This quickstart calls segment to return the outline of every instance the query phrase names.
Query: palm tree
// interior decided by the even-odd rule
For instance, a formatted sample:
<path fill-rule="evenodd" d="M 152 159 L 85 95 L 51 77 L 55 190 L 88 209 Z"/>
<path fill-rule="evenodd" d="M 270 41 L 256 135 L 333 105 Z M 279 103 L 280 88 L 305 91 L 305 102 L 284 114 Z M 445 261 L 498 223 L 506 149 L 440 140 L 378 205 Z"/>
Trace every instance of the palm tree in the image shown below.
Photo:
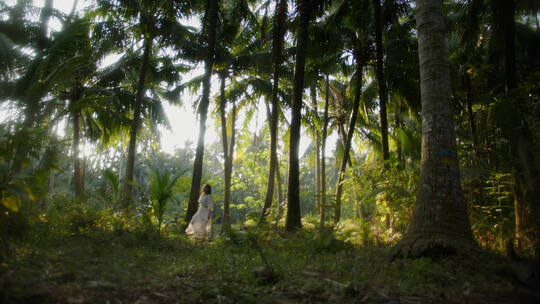
<path fill-rule="evenodd" d="M 381 138 L 383 161 L 387 161 L 389 158 L 388 131 L 387 112 L 387 106 L 388 98 L 384 73 L 383 51 L 382 38 L 382 30 L 383 24 L 381 14 L 381 5 L 380 0 L 372 0 L 374 6 L 375 18 L 375 22 L 376 66 L 376 75 L 379 91 L 379 96 L 380 108 L 379 112 L 380 116 Z"/>
<path fill-rule="evenodd" d="M 45 73 L 45 79 L 49 79 L 58 71 L 51 68 L 53 64 L 44 62 L 43 57 L 49 43 L 49 37 L 47 37 L 49 19 L 51 18 L 53 11 L 53 0 L 46 0 L 40 12 L 40 21 L 37 38 L 35 42 L 37 55 L 33 59 L 28 68 L 23 76 L 19 78 L 12 94 L 15 99 L 23 100 L 26 105 L 24 112 L 24 120 L 20 129 L 17 137 L 23 138 L 27 138 L 28 129 L 34 127 L 41 120 L 38 116 L 40 108 L 40 103 L 42 99 L 46 94 L 46 90 L 44 86 L 39 86 L 44 80 L 38 78 Z M 17 145 L 10 171 L 10 175 L 20 170 L 22 166 L 22 161 L 27 155 L 29 147 L 27 142 L 21 142 Z M 46 85 L 50 85 L 49 81 Z M 38 82 L 36 86 L 35 82 Z"/>
<path fill-rule="evenodd" d="M 298 22 L 296 51 L 293 95 L 291 113 L 289 156 L 288 186 L 287 197 L 287 204 L 286 229 L 292 231 L 301 228 L 301 221 L 299 175 L 299 145 L 301 122 L 302 97 L 304 88 L 304 74 L 306 46 L 307 38 L 312 11 L 312 5 L 311 1 L 303 0 L 299 0 L 298 3 L 299 22 Z"/>
<path fill-rule="evenodd" d="M 231 189 L 232 167 L 236 133 L 235 131 L 236 113 L 236 104 L 234 98 L 232 101 L 230 143 L 228 140 L 227 130 L 226 105 L 227 101 L 225 93 L 225 84 L 226 74 L 221 72 L 220 77 L 221 84 L 220 89 L 220 116 L 221 120 L 222 136 L 224 160 L 224 172 L 225 184 L 224 205 L 222 231 L 227 232 L 230 230 L 230 211 Z"/>
<path fill-rule="evenodd" d="M 277 148 L 277 128 L 279 113 L 278 95 L 279 85 L 278 87 L 282 58 L 282 54 L 285 32 L 285 24 L 287 8 L 287 0 L 279 0 L 275 2 L 277 6 L 273 24 L 272 51 L 272 63 L 273 67 L 272 82 L 271 105 L 269 121 L 270 137 L 270 156 L 268 176 L 268 183 L 263 210 L 260 219 L 260 223 L 264 222 L 273 199 L 275 174 L 278 169 Z"/>
<path fill-rule="evenodd" d="M 540 256 L 540 224 L 539 191 L 540 170 L 534 159 L 534 131 L 527 118 L 530 107 L 530 98 L 521 96 L 518 79 L 526 79 L 525 74 L 536 72 L 527 70 L 526 65 L 518 65 L 515 61 L 530 62 L 534 61 L 535 57 L 528 57 L 522 50 L 529 48 L 528 44 L 537 43 L 537 39 L 516 39 L 533 32 L 534 28 L 522 25 L 517 26 L 516 13 L 529 12 L 538 13 L 540 6 L 537 2 L 529 1 L 474 0 L 457 7 L 456 15 L 461 16 L 458 24 L 461 36 L 460 46 L 457 50 L 459 61 L 465 71 L 464 80 L 465 101 L 467 106 L 469 121 L 475 152 L 482 136 L 487 137 L 481 132 L 477 132 L 472 107 L 472 90 L 476 89 L 468 72 L 475 66 L 483 64 L 494 64 L 499 66 L 491 85 L 488 89 L 491 96 L 496 96 L 490 106 L 490 113 L 505 112 L 495 122 L 496 131 L 501 129 L 509 144 L 511 160 L 509 163 L 514 176 L 514 188 L 516 224 L 516 238 L 518 245 L 532 245 L 533 255 Z M 489 147 L 486 140 L 485 154 L 490 165 L 500 166 L 496 161 L 496 145 Z M 530 244 L 526 239 L 534 240 Z"/>
<path fill-rule="evenodd" d="M 322 142 L 321 145 L 321 188 L 320 221 L 320 229 L 322 230 L 325 225 L 326 194 L 326 159 L 325 155 L 327 134 L 328 130 L 328 121 L 329 99 L 329 93 L 330 89 L 329 82 L 329 77 L 327 73 L 325 76 L 325 102 L 323 118 Z"/>
<path fill-rule="evenodd" d="M 137 93 L 134 105 L 133 116 L 130 132 L 128 150 L 128 154 L 126 172 L 124 180 L 124 196 L 127 204 L 129 204 L 131 200 L 134 176 L 135 160 L 137 137 L 137 133 L 140 127 L 141 121 L 141 115 L 142 101 L 146 91 L 145 86 L 145 82 L 149 59 L 152 47 L 152 43 L 153 37 L 149 34 L 145 34 L 141 64 L 139 72 L 139 77 L 137 87 Z"/>
<path fill-rule="evenodd" d="M 210 86 L 210 82 L 214 61 L 214 57 L 216 41 L 216 30 L 218 19 L 218 12 L 220 4 L 220 0 L 208 0 L 208 5 L 205 17 L 206 43 L 205 54 L 205 69 L 203 81 L 203 90 L 199 107 L 199 133 L 193 170 L 190 196 L 185 217 L 186 224 L 190 222 L 197 209 L 198 199 L 201 186 L 203 158 L 204 154 L 204 146 L 207 114 L 209 102 Z"/>
<path fill-rule="evenodd" d="M 475 247 L 461 187 L 457 156 L 452 109 L 450 102 L 450 93 L 449 62 L 444 21 L 442 13 L 442 1 L 423 0 L 417 2 L 416 12 L 420 65 L 422 105 L 422 151 L 421 182 L 413 215 L 406 235 L 394 248 L 393 256 L 417 257 L 415 256 L 461 253 Z"/>
<path fill-rule="evenodd" d="M 364 67 L 369 58 L 371 41 L 369 34 L 365 29 L 369 23 L 371 17 L 367 11 L 368 2 L 356 2 L 348 0 L 343 0 L 339 5 L 335 12 L 328 17 L 328 24 L 333 27 L 340 30 L 343 36 L 344 44 L 352 51 L 355 64 L 355 95 L 351 114 L 349 120 L 348 131 L 343 130 L 344 120 L 339 125 L 339 132 L 341 135 L 344 153 L 339 167 L 338 176 L 336 187 L 336 199 L 334 213 L 334 222 L 336 223 L 340 220 L 341 214 L 341 201 L 343 181 L 347 165 L 350 161 L 350 152 L 352 139 L 356 125 L 357 118 L 359 111 L 361 97 L 362 83 L 362 75 Z M 354 21 L 352 24 L 342 21 L 352 17 Z"/>

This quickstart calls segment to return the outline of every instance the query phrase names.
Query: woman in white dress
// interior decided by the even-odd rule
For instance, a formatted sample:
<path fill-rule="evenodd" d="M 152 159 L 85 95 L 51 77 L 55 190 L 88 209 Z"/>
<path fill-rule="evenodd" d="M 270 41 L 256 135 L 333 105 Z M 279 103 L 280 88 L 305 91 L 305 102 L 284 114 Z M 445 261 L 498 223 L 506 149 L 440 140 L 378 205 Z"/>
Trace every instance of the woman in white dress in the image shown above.
<path fill-rule="evenodd" d="M 211 217 L 214 204 L 213 200 L 211 196 L 211 186 L 207 184 L 203 185 L 201 196 L 198 201 L 199 203 L 199 208 L 193 217 L 186 230 L 185 229 L 186 234 L 192 236 L 196 238 L 204 238 L 211 233 Z"/>

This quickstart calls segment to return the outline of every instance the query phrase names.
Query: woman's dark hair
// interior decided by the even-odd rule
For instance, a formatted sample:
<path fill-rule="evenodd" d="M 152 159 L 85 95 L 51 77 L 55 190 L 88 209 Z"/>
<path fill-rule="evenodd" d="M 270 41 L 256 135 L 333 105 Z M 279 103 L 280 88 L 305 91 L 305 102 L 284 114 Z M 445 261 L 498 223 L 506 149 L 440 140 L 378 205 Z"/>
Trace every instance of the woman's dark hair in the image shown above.
<path fill-rule="evenodd" d="M 211 194 L 212 190 L 211 191 L 211 186 L 208 184 L 204 184 L 202 188 L 203 192 L 207 194 Z"/>

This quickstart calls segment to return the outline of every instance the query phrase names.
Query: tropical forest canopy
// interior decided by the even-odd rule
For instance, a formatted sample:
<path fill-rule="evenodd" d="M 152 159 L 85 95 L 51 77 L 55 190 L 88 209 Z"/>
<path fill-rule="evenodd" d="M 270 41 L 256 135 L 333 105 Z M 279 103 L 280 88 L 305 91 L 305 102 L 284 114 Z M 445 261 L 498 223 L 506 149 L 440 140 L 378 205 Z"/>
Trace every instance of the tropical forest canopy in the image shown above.
<path fill-rule="evenodd" d="M 481 248 L 501 250 L 508 239 L 514 240 L 519 254 L 538 258 L 540 251 L 540 2 L 523 0 L 421 1 L 389 0 L 204 0 L 102 0 L 69 2 L 72 10 L 58 10 L 58 1 L 1 1 L 0 6 L 0 231 L 3 257 L 10 255 L 12 244 L 36 227 L 61 228 L 76 233 L 98 229 L 109 231 L 152 230 L 163 236 L 181 235 L 196 211 L 202 184 L 212 184 L 215 206 L 212 218 L 214 234 L 226 234 L 258 225 L 274 231 L 337 230 L 342 241 L 354 244 L 392 244 L 394 256 L 422 256 L 432 253 L 460 253 Z M 168 154 L 160 148 L 162 130 L 178 119 L 166 111 L 172 107 L 187 108 L 199 124 L 197 138 Z M 215 143 L 207 139 L 209 129 L 220 136 Z M 310 145 L 300 150 L 300 142 Z"/>

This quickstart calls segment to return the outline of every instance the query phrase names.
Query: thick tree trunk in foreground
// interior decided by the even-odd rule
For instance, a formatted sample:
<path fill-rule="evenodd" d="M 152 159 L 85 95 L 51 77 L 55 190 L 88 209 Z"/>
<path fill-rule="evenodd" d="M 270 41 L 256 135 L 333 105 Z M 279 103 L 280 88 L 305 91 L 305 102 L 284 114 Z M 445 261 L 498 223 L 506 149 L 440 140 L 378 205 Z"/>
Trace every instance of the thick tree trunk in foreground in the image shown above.
<path fill-rule="evenodd" d="M 323 121 L 323 125 L 321 149 L 321 194 L 320 217 L 320 227 L 321 231 L 324 228 L 325 224 L 326 197 L 326 161 L 325 156 L 326 144 L 328 121 L 329 95 L 329 77 L 327 73 L 325 76 L 325 90 L 326 94 L 325 99 L 325 104 Z"/>
<path fill-rule="evenodd" d="M 441 9 L 443 0 L 422 0 L 417 2 L 416 18 L 417 22 L 421 84 L 422 114 L 422 146 L 421 179 L 414 212 L 406 235 L 393 249 L 392 256 L 413 257 L 431 255 L 457 254 L 467 252 L 475 247 L 470 227 L 466 206 L 461 187 L 456 146 L 452 108 L 450 97 L 451 92 L 449 62 L 444 21 Z"/>
<path fill-rule="evenodd" d="M 216 30 L 219 0 L 209 0 L 208 3 L 209 6 L 206 17 L 208 36 L 208 45 L 206 50 L 205 71 L 203 82 L 203 90 L 201 100 L 199 104 L 199 112 L 200 118 L 199 133 L 194 164 L 189 202 L 185 217 L 185 221 L 186 225 L 190 222 L 198 207 L 198 199 L 201 189 L 201 185 L 203 162 L 206 125 L 210 91 L 210 83 L 214 59 L 214 52 L 216 40 Z"/>
<path fill-rule="evenodd" d="M 382 26 L 381 9 L 380 0 L 372 0 L 375 8 L 375 21 L 376 43 L 376 76 L 378 85 L 378 89 L 380 105 L 380 119 L 382 152 L 383 162 L 389 159 L 388 127 L 387 116 L 387 102 L 388 100 L 386 84 L 384 74 L 383 56 L 382 39 Z"/>
<path fill-rule="evenodd" d="M 134 172 L 136 152 L 137 134 L 140 127 L 141 121 L 142 101 L 144 97 L 146 89 L 145 86 L 145 80 L 148 67 L 148 63 L 151 51 L 153 37 L 145 37 L 144 44 L 144 48 L 139 75 L 136 99 L 135 101 L 133 117 L 130 132 L 130 136 L 128 148 L 128 153 L 125 178 L 124 179 L 124 197 L 125 209 L 132 203 L 132 193 L 133 187 L 132 183 L 134 178 Z"/>
<path fill-rule="evenodd" d="M 354 132 L 359 109 L 360 102 L 362 83 L 363 62 L 358 62 L 359 58 L 356 58 L 357 64 L 356 76 L 355 93 L 352 111 L 349 122 L 347 134 L 344 134 L 345 138 L 344 151 L 343 156 L 338 173 L 338 176 L 336 188 L 336 200 L 334 214 L 334 223 L 338 223 L 340 221 L 341 211 L 341 203 L 342 189 L 345 172 L 347 164 L 349 161 L 349 157 L 352 141 L 352 139 Z"/>
<path fill-rule="evenodd" d="M 259 222 L 260 223 L 264 222 L 269 211 L 273 200 L 274 185 L 276 170 L 278 170 L 277 155 L 277 127 L 279 115 L 278 109 L 279 107 L 278 101 L 279 79 L 279 74 L 281 66 L 285 27 L 285 23 L 287 10 L 287 0 L 279 0 L 274 18 L 274 27 L 272 47 L 272 62 L 273 66 L 272 85 L 271 108 L 270 114 L 268 118 L 270 129 L 270 156 L 268 176 L 268 182 L 264 205 Z M 281 203 L 279 200 L 277 204 Z"/>
<path fill-rule="evenodd" d="M 301 228 L 301 221 L 299 173 L 299 146 L 301 126 L 301 118 L 302 98 L 304 87 L 305 52 L 311 11 L 311 2 L 308 0 L 300 0 L 298 4 L 299 18 L 299 23 L 297 35 L 296 63 L 295 65 L 294 82 L 290 131 L 289 169 L 288 178 L 287 205 L 286 230 L 291 231 Z"/>

